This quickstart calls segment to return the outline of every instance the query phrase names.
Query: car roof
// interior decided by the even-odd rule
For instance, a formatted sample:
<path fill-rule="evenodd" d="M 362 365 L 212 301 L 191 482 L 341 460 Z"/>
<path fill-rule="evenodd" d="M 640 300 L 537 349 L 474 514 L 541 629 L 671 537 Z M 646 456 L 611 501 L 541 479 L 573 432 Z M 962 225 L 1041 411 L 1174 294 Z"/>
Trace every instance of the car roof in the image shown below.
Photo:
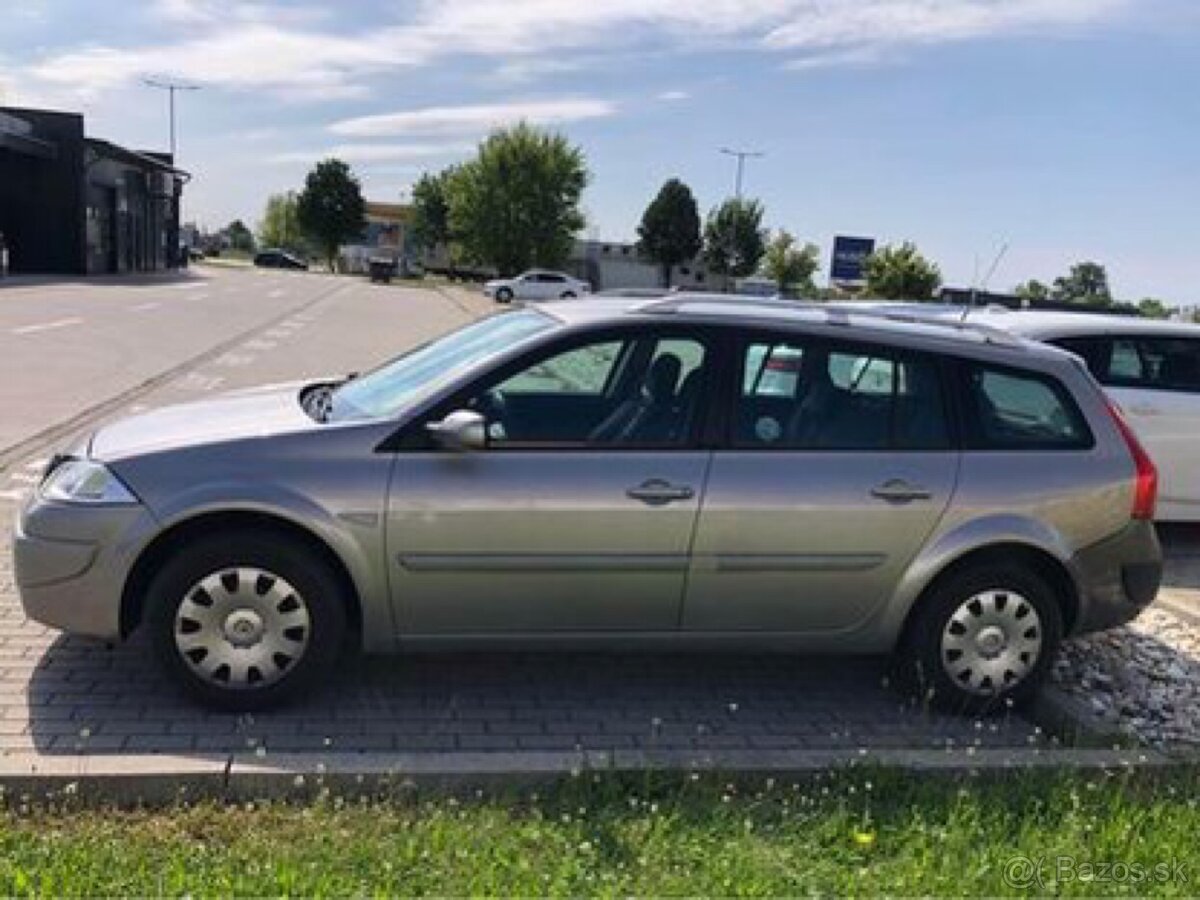
<path fill-rule="evenodd" d="M 1007 330 L 1017 334 L 1038 339 L 1121 334 L 1200 338 L 1200 324 L 1176 322 L 1110 314 L 1035 310 L 1010 310 L 1006 308 L 988 307 L 969 312 L 968 320 Z"/>
<path fill-rule="evenodd" d="M 860 339 L 899 343 L 931 343 L 959 347 L 988 347 L 1041 356 L 1060 357 L 1062 352 L 1005 330 L 983 323 L 964 321 L 944 314 L 920 315 L 907 304 L 890 307 L 883 305 L 807 302 L 739 295 L 680 293 L 657 299 L 607 296 L 531 304 L 567 325 L 614 323 L 633 317 L 641 321 L 660 321 L 731 326 L 754 325 L 789 328 L 806 326 L 824 331 L 849 329 Z"/>

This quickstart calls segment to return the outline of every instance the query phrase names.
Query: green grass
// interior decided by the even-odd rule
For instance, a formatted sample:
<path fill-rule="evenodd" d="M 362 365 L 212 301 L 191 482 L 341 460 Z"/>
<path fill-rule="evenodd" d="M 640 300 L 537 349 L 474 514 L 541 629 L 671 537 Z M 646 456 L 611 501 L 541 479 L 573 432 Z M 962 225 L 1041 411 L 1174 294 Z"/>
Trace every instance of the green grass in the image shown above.
<path fill-rule="evenodd" d="M 0 893 L 7 895 L 522 895 L 629 895 L 962 894 L 1020 894 L 1003 876 L 1011 858 L 1021 856 L 1048 860 L 1043 889 L 1070 895 L 1149 894 L 1195 895 L 1199 890 L 1197 775 L 1189 772 L 1135 784 L 1122 775 L 1032 775 L 999 780 L 959 780 L 859 771 L 789 782 L 725 783 L 707 778 L 675 780 L 584 776 L 532 793 L 360 802 L 327 797 L 309 805 L 190 806 L 161 811 L 11 809 L 0 816 Z M 1093 879 L 1051 882 L 1059 855 L 1079 863 L 1184 864 L 1187 881 L 1133 884 Z"/>

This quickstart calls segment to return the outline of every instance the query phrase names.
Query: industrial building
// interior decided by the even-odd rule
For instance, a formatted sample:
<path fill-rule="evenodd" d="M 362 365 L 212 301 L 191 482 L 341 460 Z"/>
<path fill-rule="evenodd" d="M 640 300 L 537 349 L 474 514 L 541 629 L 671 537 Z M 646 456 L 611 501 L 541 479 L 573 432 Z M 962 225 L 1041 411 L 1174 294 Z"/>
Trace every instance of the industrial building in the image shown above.
<path fill-rule="evenodd" d="M 76 113 L 0 107 L 0 232 L 8 249 L 10 272 L 77 275 L 157 271 L 176 267 L 180 261 L 179 232 L 180 196 L 189 175 L 175 167 L 170 154 L 133 150 L 85 135 L 83 116 Z"/>

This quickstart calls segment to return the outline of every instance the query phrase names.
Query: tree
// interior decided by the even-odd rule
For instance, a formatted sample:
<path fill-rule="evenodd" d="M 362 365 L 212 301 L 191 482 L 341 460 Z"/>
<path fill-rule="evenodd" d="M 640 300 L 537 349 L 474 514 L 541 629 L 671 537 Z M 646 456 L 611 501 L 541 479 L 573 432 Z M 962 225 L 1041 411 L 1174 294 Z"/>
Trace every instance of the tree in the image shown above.
<path fill-rule="evenodd" d="M 1014 290 L 1015 296 L 1027 301 L 1042 301 L 1050 299 L 1051 293 L 1050 287 L 1035 279 L 1032 279 L 1017 286 Z"/>
<path fill-rule="evenodd" d="M 700 215 L 696 201 L 689 187 L 677 178 L 666 181 L 644 212 L 638 231 L 639 238 L 638 249 L 641 255 L 663 267 L 663 285 L 670 288 L 671 272 L 674 266 L 691 261 L 699 254 L 702 248 Z"/>
<path fill-rule="evenodd" d="M 704 258 L 711 270 L 729 277 L 746 277 L 756 271 L 765 251 L 765 232 L 761 225 L 763 209 L 759 202 L 751 200 L 729 199 L 710 212 L 705 228 L 704 245 Z"/>
<path fill-rule="evenodd" d="M 449 228 L 466 256 L 479 264 L 492 265 L 504 276 L 514 275 L 532 266 L 558 266 L 570 255 L 575 235 L 586 225 L 578 204 L 589 177 L 583 152 L 569 143 L 564 136 L 522 124 L 492 133 L 480 146 L 477 157 L 461 165 L 446 184 L 449 203 Z"/>
<path fill-rule="evenodd" d="M 296 211 L 299 224 L 318 248 L 332 271 L 340 245 L 360 236 L 364 228 L 365 204 L 359 183 L 345 162 L 335 159 L 328 159 L 321 162 L 307 175 L 304 189 L 297 199 Z"/>
<path fill-rule="evenodd" d="M 231 249 L 247 252 L 253 252 L 255 247 L 254 236 L 243 222 L 239 219 L 235 219 L 226 227 L 226 234 L 229 240 Z"/>
<path fill-rule="evenodd" d="M 1068 276 L 1058 277 L 1054 282 L 1053 295 L 1055 300 L 1101 307 L 1110 306 L 1113 301 L 1105 267 L 1094 262 L 1082 262 L 1072 266 Z"/>
<path fill-rule="evenodd" d="M 937 265 L 923 257 L 913 243 L 905 242 L 899 246 L 885 246 L 868 257 L 864 264 L 866 279 L 866 295 L 873 298 L 899 300 L 930 301 L 934 299 L 934 294 L 942 282 L 941 272 Z"/>
<path fill-rule="evenodd" d="M 456 171 L 456 167 L 450 167 L 436 174 L 424 173 L 412 188 L 413 219 L 411 232 L 417 244 L 428 251 L 450 242 L 449 215 L 449 184 Z"/>
<path fill-rule="evenodd" d="M 781 294 L 787 294 L 794 289 L 806 296 L 814 296 L 816 292 L 813 276 L 820 267 L 820 249 L 810 242 L 802 246 L 797 246 L 796 238 L 786 230 L 781 229 L 771 237 L 767 244 L 761 268 L 763 274 L 775 281 Z"/>
<path fill-rule="evenodd" d="M 1149 318 L 1164 319 L 1170 315 L 1171 309 L 1162 301 L 1155 298 L 1148 297 L 1142 299 L 1137 305 L 1138 312 L 1141 316 Z"/>
<path fill-rule="evenodd" d="M 293 190 L 284 193 L 271 195 L 267 201 L 262 220 L 259 225 L 258 238 L 260 246 L 290 249 L 298 249 L 303 244 L 297 213 L 297 195 Z"/>

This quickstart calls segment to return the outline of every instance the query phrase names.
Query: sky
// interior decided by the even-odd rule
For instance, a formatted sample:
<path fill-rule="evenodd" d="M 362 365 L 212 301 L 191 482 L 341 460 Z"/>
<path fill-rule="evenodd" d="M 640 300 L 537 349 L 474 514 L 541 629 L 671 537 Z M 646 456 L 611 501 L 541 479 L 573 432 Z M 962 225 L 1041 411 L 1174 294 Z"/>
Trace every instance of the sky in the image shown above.
<path fill-rule="evenodd" d="M 179 164 L 195 176 L 185 192 L 185 217 L 215 229 L 238 217 L 256 224 L 270 193 L 301 187 L 308 168 L 332 154 L 350 162 L 371 200 L 401 200 L 419 174 L 467 158 L 489 130 L 521 119 L 561 131 L 584 150 L 593 177 L 584 198 L 588 237 L 631 240 L 646 203 L 668 177 L 680 177 L 692 187 L 704 212 L 734 192 L 734 162 L 720 147 L 762 152 L 746 164 L 744 192 L 765 204 L 767 224 L 819 244 L 827 261 L 835 234 L 866 235 L 885 243 L 911 240 L 940 265 L 948 284 L 970 286 L 983 278 L 1006 246 L 987 287 L 1003 291 L 1030 277 L 1048 282 L 1082 258 L 1103 262 L 1119 298 L 1158 296 L 1180 305 L 1200 302 L 1193 276 L 1200 237 L 1200 3 L 1195 0 L 336 0 L 110 0 L 19 0 L 0 14 L 0 104 L 82 111 L 89 134 L 141 149 L 164 149 L 168 142 L 167 99 L 143 79 L 173 79 L 200 88 L 178 95 Z"/>

